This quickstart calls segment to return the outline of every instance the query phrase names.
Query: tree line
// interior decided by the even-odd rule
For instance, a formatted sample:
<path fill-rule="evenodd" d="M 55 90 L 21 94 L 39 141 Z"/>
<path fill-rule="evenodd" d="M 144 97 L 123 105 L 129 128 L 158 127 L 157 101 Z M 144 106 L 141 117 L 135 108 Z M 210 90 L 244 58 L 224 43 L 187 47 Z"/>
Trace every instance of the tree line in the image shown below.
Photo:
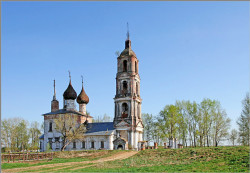
<path fill-rule="evenodd" d="M 238 131 L 234 129 L 230 132 L 230 120 L 227 116 L 226 111 L 222 107 L 219 101 L 215 100 L 207 99 L 203 99 L 200 103 L 188 101 L 176 101 L 176 104 L 166 105 L 160 112 L 156 117 L 151 114 L 142 114 L 144 125 L 144 139 L 148 141 L 152 141 L 160 143 L 167 142 L 173 138 L 177 139 L 179 144 L 182 144 L 183 146 L 200 147 L 218 146 L 224 141 L 230 141 L 234 146 L 236 142 L 242 145 L 249 145 L 249 130 L 250 118 L 249 111 L 250 107 L 249 98 L 249 93 L 246 97 L 242 102 L 243 106 L 242 112 L 237 122 L 239 127 Z"/>
<path fill-rule="evenodd" d="M 11 118 L 5 119 L 1 121 L 1 141 L 2 151 L 5 152 L 11 151 L 14 152 L 28 150 L 38 150 L 39 148 L 39 138 L 42 133 L 43 129 L 43 124 L 41 125 L 37 122 L 35 121 L 30 123 L 22 118 L 18 118 L 14 117 L 16 118 Z"/>

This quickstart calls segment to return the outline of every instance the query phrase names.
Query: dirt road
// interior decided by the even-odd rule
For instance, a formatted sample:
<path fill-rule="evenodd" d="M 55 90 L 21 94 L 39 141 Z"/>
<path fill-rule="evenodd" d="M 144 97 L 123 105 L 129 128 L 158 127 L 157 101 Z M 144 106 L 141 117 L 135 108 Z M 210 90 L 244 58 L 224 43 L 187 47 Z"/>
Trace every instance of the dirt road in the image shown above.
<path fill-rule="evenodd" d="M 130 151 L 128 152 L 120 152 L 108 157 L 98 159 L 98 160 L 89 161 L 75 162 L 60 163 L 43 165 L 28 167 L 23 168 L 19 168 L 7 169 L 1 171 L 4 172 L 15 172 L 30 171 L 41 172 L 45 172 L 45 170 L 40 170 L 46 168 L 46 171 L 51 172 L 58 170 L 67 168 L 71 167 L 75 167 L 69 170 L 72 171 L 74 170 L 81 169 L 86 167 L 93 166 L 93 165 L 108 161 L 118 160 L 122 160 L 132 156 L 136 154 L 139 151 Z M 90 164 L 91 162 L 91 165 L 87 165 L 85 164 Z"/>

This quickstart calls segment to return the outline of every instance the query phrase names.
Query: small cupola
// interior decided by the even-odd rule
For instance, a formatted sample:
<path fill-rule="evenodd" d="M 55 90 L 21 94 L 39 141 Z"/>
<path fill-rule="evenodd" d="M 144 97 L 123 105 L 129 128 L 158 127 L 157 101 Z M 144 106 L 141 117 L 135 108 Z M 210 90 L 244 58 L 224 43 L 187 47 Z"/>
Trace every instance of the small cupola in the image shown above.
<path fill-rule="evenodd" d="M 77 98 L 77 102 L 79 105 L 79 112 L 83 112 L 81 113 L 86 114 L 86 104 L 90 103 L 89 102 L 89 98 L 85 92 L 83 85 L 83 76 L 82 79 L 82 89 L 80 93 Z"/>
<path fill-rule="evenodd" d="M 77 94 L 73 87 L 71 83 L 71 78 L 70 73 L 69 71 L 69 76 L 70 80 L 69 84 L 63 95 L 64 101 L 64 108 L 66 108 L 66 110 L 75 110 L 75 99 L 77 98 Z"/>
<path fill-rule="evenodd" d="M 67 89 L 65 91 L 63 95 L 64 99 L 67 100 L 75 100 L 77 98 L 77 94 L 73 87 L 71 83 L 71 79 Z"/>

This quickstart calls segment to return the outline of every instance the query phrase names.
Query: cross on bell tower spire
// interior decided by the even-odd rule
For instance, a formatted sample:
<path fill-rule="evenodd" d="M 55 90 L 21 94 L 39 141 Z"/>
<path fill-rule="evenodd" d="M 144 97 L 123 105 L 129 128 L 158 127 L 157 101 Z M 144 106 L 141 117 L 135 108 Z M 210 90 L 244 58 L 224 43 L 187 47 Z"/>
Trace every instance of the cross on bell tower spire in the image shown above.
<path fill-rule="evenodd" d="M 129 35 L 130 37 L 129 32 L 129 25 L 127 21 L 127 40 L 129 40 Z"/>
<path fill-rule="evenodd" d="M 126 48 L 131 49 L 131 43 L 130 39 L 129 26 L 129 25 L 127 21 L 127 35 L 126 33 L 127 37 L 127 38 L 125 42 L 125 49 L 128 49 Z"/>
<path fill-rule="evenodd" d="M 68 69 L 69 74 L 70 84 L 71 82 L 71 78 L 70 71 Z"/>

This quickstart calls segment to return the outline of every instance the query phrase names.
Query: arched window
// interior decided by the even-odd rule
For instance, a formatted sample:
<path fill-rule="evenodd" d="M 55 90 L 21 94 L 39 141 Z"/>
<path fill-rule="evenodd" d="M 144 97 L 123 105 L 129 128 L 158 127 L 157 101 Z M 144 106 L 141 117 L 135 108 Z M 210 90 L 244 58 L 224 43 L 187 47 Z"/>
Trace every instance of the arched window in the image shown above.
<path fill-rule="evenodd" d="M 127 60 L 124 60 L 123 63 L 123 72 L 127 72 Z"/>
<path fill-rule="evenodd" d="M 126 118 L 128 115 L 128 107 L 127 103 L 123 103 L 122 106 L 122 118 Z"/>
<path fill-rule="evenodd" d="M 128 85 L 126 81 L 123 81 L 122 86 L 123 86 L 122 95 L 123 93 L 126 97 L 126 95 L 128 91 L 127 88 L 128 90 Z"/>
<path fill-rule="evenodd" d="M 135 60 L 135 73 L 138 73 L 137 62 Z"/>

